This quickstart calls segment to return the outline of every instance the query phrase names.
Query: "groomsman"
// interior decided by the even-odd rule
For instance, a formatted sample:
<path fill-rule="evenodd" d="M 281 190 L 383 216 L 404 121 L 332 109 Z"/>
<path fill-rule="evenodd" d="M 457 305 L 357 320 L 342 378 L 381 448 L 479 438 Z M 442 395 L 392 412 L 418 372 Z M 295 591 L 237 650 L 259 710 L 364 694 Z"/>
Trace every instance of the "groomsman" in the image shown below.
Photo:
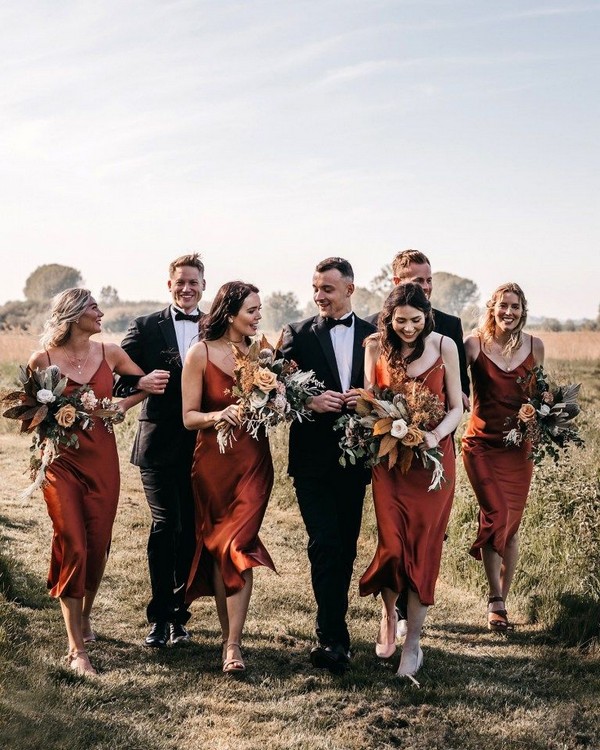
<path fill-rule="evenodd" d="M 374 326 L 359 318 L 352 311 L 351 298 L 354 291 L 354 273 L 349 261 L 334 256 L 318 263 L 313 276 L 313 296 L 319 315 L 284 327 L 282 350 L 284 356 L 295 361 L 302 370 L 312 370 L 327 389 L 308 403 L 315 420 L 292 423 L 290 434 L 288 474 L 292 477 L 300 509 L 308 535 L 308 554 L 311 566 L 312 584 L 317 606 L 316 629 L 318 644 L 311 650 L 310 659 L 313 666 L 327 669 L 335 674 L 343 674 L 350 665 L 350 639 L 346 621 L 348 594 L 356 552 L 366 486 L 370 480 L 370 471 L 361 464 L 344 468 L 339 464 L 340 450 L 338 445 L 341 435 L 332 428 L 342 412 L 355 407 L 357 396 L 356 388 L 364 386 L 364 339 L 375 330 Z"/>
<path fill-rule="evenodd" d="M 146 372 L 159 368 L 168 372 L 168 383 L 163 396 L 150 396 L 143 402 L 130 462 L 140 468 L 141 480 L 152 517 L 147 553 L 152 595 L 146 611 L 151 628 L 144 642 L 147 647 L 160 648 L 188 640 L 190 636 L 185 625 L 191 615 L 184 601 L 186 585 L 195 548 L 194 504 L 191 483 L 191 467 L 196 434 L 185 429 L 182 419 L 181 377 L 183 360 L 190 344 L 198 339 L 200 313 L 198 305 L 205 287 L 204 267 L 198 253 L 178 257 L 169 266 L 168 287 L 172 301 L 165 309 L 133 320 L 121 345 L 133 360 Z M 116 384 L 115 392 L 120 396 L 126 384 Z"/>
<path fill-rule="evenodd" d="M 396 254 L 392 262 L 393 284 L 397 285 L 402 283 L 411 282 L 419 284 L 429 300 L 433 288 L 431 263 L 428 258 L 419 250 L 407 249 Z M 457 345 L 459 360 L 463 406 L 466 411 L 470 410 L 469 394 L 470 386 L 463 337 L 463 332 L 460 318 L 443 312 L 437 309 L 433 309 L 435 331 L 452 339 Z M 398 621 L 397 634 L 399 638 L 406 635 L 407 623 L 406 619 L 407 591 L 402 591 L 397 601 Z M 370 322 L 376 325 L 379 317 L 379 312 L 366 318 Z"/>

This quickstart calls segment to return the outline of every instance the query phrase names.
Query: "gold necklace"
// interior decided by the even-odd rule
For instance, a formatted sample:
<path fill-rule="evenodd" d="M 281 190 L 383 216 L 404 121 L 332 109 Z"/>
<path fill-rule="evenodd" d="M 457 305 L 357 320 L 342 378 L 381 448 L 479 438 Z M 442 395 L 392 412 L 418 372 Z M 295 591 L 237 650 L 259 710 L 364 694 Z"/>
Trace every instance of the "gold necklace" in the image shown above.
<path fill-rule="evenodd" d="M 68 348 L 64 345 L 63 346 L 64 351 L 70 364 L 77 370 L 77 374 L 80 375 L 85 368 L 87 364 L 91 350 L 91 342 L 88 342 L 88 347 L 87 354 L 82 364 L 82 357 L 76 357 L 72 358 L 69 354 Z"/>

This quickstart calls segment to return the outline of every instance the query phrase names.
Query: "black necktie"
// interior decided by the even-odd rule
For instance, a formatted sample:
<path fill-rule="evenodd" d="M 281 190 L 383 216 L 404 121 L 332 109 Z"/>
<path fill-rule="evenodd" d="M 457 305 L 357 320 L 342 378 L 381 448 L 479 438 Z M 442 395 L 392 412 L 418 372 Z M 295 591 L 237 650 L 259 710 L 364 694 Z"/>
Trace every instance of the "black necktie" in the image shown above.
<path fill-rule="evenodd" d="M 197 323 L 200 317 L 200 314 L 186 314 L 180 311 L 176 311 L 175 316 L 175 320 L 179 321 L 180 320 L 188 320 L 192 322 Z"/>
<path fill-rule="evenodd" d="M 353 316 L 351 313 L 348 317 L 341 319 L 335 319 L 328 317 L 324 320 L 328 329 L 330 329 L 338 325 L 342 325 L 348 327 L 352 325 L 353 320 Z"/>

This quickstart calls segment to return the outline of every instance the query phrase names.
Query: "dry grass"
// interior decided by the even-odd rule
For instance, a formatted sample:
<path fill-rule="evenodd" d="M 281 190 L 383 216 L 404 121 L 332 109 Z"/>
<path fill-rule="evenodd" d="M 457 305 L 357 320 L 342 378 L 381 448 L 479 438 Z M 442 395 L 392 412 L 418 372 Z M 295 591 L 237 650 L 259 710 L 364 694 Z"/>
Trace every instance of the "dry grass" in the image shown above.
<path fill-rule="evenodd" d="M 596 362 L 600 361 L 600 331 L 589 331 L 559 332 L 541 331 L 534 333 L 544 340 L 546 359 L 564 362 L 569 361 L 581 361 Z"/>
<path fill-rule="evenodd" d="M 276 486 L 261 534 L 278 567 L 279 574 L 258 570 L 244 645 L 249 670 L 243 679 L 228 679 L 221 674 L 218 626 L 212 602 L 203 599 L 193 605 L 193 644 L 157 653 L 140 646 L 147 629 L 144 613 L 149 588 L 145 558 L 149 515 L 136 471 L 127 461 L 133 426 L 130 421 L 119 434 L 123 483 L 111 557 L 98 599 L 95 624 L 101 638 L 89 648 L 101 675 L 93 679 L 76 678 L 62 666 L 66 643 L 58 605 L 47 597 L 44 585 L 52 530 L 41 497 L 22 506 L 14 495 L 25 483 L 29 439 L 11 434 L 0 434 L 0 689 L 0 747 L 38 750 L 198 750 L 365 750 L 400 747 L 439 750 L 581 750 L 599 747 L 600 718 L 596 709 L 600 680 L 598 651 L 565 646 L 569 639 L 542 624 L 544 611 L 532 623 L 530 603 L 522 591 L 512 612 L 519 626 L 509 638 L 486 632 L 479 566 L 467 559 L 460 533 L 472 537 L 474 513 L 466 521 L 454 515 L 451 539 L 446 546 L 436 606 L 430 610 L 423 642 L 425 658 L 420 691 L 393 678 L 398 658 L 379 663 L 371 645 L 377 631 L 378 605 L 372 598 L 360 599 L 353 583 L 349 617 L 356 652 L 352 672 L 340 679 L 313 671 L 306 657 L 313 642 L 314 613 L 303 527 L 285 470 L 285 440 L 280 437 L 275 447 Z M 569 559 L 552 560 L 560 549 L 561 529 L 571 530 L 572 512 L 543 518 L 543 503 L 552 487 L 551 509 L 561 508 L 561 485 L 597 474 L 596 448 L 570 472 L 551 476 L 551 485 L 536 480 L 532 519 L 524 529 L 524 556 L 515 585 L 522 588 L 533 564 L 534 540 L 553 539 L 540 565 L 550 566 L 545 577 L 562 575 L 561 584 L 580 575 L 577 541 Z M 367 502 L 356 572 L 363 571 L 372 556 L 376 535 L 371 504 Z M 597 410 L 586 429 L 598 436 Z M 457 574 L 456 559 L 466 560 L 465 572 Z M 473 500 L 457 496 L 457 508 Z M 542 536 L 534 525 L 546 521 Z M 544 578 L 535 585 L 544 590 Z"/>

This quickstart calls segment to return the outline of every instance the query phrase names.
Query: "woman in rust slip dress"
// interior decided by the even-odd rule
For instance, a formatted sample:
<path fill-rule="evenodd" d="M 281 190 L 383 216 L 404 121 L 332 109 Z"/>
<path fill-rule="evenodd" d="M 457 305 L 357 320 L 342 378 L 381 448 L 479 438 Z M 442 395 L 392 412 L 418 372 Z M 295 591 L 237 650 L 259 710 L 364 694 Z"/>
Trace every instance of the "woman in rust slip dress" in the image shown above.
<path fill-rule="evenodd" d="M 188 583 L 187 600 L 191 601 L 201 596 L 214 596 L 222 634 L 222 662 L 224 673 L 239 673 L 245 670 L 240 644 L 252 589 L 253 567 L 262 566 L 275 570 L 272 560 L 258 535 L 273 484 L 273 469 L 268 439 L 263 433 L 257 441 L 244 429 L 239 429 L 238 408 L 232 395 L 234 358 L 232 344 L 245 354 L 261 320 L 259 290 L 251 284 L 235 281 L 224 284 L 217 293 L 210 312 L 202 321 L 202 341 L 191 347 L 186 357 L 182 377 L 183 417 L 186 428 L 199 431 L 192 468 L 192 482 L 196 506 L 196 551 Z M 226 421 L 234 431 L 234 439 L 223 455 L 218 450 L 216 424 Z"/>
<path fill-rule="evenodd" d="M 542 340 L 522 332 L 527 318 L 527 304 L 522 289 L 515 283 L 506 283 L 497 288 L 486 305 L 486 310 L 475 333 L 465 339 L 465 345 L 473 386 L 473 408 L 462 442 L 462 453 L 466 470 L 480 507 L 478 535 L 469 553 L 483 562 L 489 587 L 488 610 L 488 629 L 498 632 L 505 632 L 512 627 L 507 614 L 505 603 L 514 574 L 518 556 L 518 531 L 527 498 L 533 470 L 533 462 L 529 459 L 530 445 L 525 441 L 519 446 L 507 446 L 504 442 L 506 418 L 513 418 L 523 402 L 523 391 L 517 380 L 527 374 L 534 366 L 543 364 L 544 350 Z"/>
<path fill-rule="evenodd" d="M 94 418 L 94 428 L 85 430 L 77 429 L 79 447 L 61 446 L 58 456 L 47 466 L 43 494 L 53 526 L 53 535 L 48 587 L 52 596 L 59 598 L 68 636 L 69 649 L 67 659 L 69 666 L 80 674 L 95 674 L 84 644 L 96 639 L 90 620 L 90 613 L 106 564 L 119 493 L 120 477 L 115 437 L 100 420 Z M 169 374 L 156 371 L 146 376 L 119 346 L 92 341 L 89 337 L 101 331 L 102 312 L 88 289 L 70 288 L 56 296 L 40 342 L 43 349 L 32 354 L 27 366 L 33 370 L 55 365 L 69 378 L 64 394 L 69 395 L 85 384 L 89 385 L 97 399 L 112 398 L 113 372 L 138 379 L 138 387 L 154 393 L 162 393 Z M 121 400 L 116 408 L 124 415 L 129 408 L 144 398 L 145 392 Z"/>
<path fill-rule="evenodd" d="M 396 601 L 401 591 L 408 589 L 407 631 L 397 675 L 412 680 L 424 661 L 419 638 L 428 607 L 434 603 L 434 589 L 439 570 L 443 541 L 453 499 L 455 479 L 455 460 L 451 437 L 463 413 L 457 347 L 451 339 L 434 332 L 431 306 L 420 286 L 413 283 L 397 285 L 386 300 L 379 322 L 379 332 L 367 339 L 365 357 L 365 387 L 392 388 L 399 375 L 425 384 L 440 400 L 447 410 L 443 419 L 424 434 L 423 448 L 440 447 L 446 481 L 439 490 L 427 491 L 433 475 L 415 455 L 407 473 L 403 475 L 398 464 L 390 470 L 384 462 L 373 468 L 373 494 L 378 530 L 378 546 L 373 560 L 360 581 L 360 595 L 382 594 L 382 616 L 376 644 L 376 653 L 381 658 L 389 658 L 396 650 Z"/>

